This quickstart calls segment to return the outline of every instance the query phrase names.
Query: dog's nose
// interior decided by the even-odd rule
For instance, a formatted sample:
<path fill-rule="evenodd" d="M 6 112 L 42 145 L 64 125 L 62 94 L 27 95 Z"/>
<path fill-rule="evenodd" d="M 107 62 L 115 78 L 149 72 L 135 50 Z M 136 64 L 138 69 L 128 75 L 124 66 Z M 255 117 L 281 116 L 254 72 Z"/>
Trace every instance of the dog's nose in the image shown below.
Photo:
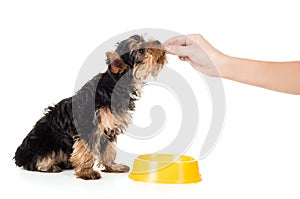
<path fill-rule="evenodd" d="M 154 41 L 153 45 L 154 44 L 155 45 L 160 45 L 161 44 L 158 40 Z"/>

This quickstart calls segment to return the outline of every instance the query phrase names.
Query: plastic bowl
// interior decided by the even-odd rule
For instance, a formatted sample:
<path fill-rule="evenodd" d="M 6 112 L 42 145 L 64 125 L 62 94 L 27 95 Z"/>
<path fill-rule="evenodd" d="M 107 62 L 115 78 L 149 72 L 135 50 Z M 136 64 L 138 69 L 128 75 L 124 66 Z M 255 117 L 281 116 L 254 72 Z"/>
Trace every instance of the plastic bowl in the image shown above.
<path fill-rule="evenodd" d="M 198 162 L 192 157 L 183 155 L 167 154 L 147 154 L 145 155 L 140 155 L 135 159 L 131 173 L 129 174 L 129 178 L 136 181 L 148 182 L 157 183 L 177 184 L 190 183 L 196 183 L 202 181 L 201 176 L 199 172 Z"/>

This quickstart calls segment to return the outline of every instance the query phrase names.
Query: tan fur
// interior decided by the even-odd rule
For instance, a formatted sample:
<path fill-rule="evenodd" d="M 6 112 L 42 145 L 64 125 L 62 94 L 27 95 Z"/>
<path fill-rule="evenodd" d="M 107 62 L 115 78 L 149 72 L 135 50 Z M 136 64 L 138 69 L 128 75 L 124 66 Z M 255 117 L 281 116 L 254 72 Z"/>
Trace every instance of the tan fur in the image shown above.
<path fill-rule="evenodd" d="M 115 114 L 117 113 L 112 113 L 112 111 L 108 108 L 101 108 L 97 113 L 98 120 L 99 124 L 99 127 L 102 132 L 106 131 L 117 130 L 125 130 L 127 127 L 132 121 L 132 117 L 130 113 L 126 113 L 121 115 Z"/>
<path fill-rule="evenodd" d="M 132 116 L 130 111 L 120 114 L 115 112 L 109 107 L 104 107 L 97 110 L 96 114 L 98 121 L 98 129 L 96 133 L 98 136 L 99 140 L 96 145 L 92 147 L 96 149 L 91 154 L 86 145 L 79 139 L 74 145 L 74 151 L 71 158 L 71 162 L 75 168 L 76 176 L 85 179 L 93 179 L 100 178 L 100 174 L 92 169 L 95 161 L 93 154 L 99 159 L 98 167 L 103 166 L 106 172 L 129 172 L 129 167 L 125 165 L 115 163 L 116 153 L 113 142 L 116 140 L 116 136 L 121 132 L 125 131 L 129 123 L 132 123 Z M 143 61 L 133 66 L 133 82 L 135 85 L 135 94 L 131 96 L 138 99 L 141 95 L 141 91 L 145 83 L 144 83 L 149 75 L 156 77 L 166 62 L 167 62 L 166 57 L 161 46 L 154 46 L 152 47 L 148 47 L 146 52 L 140 55 L 139 59 Z M 110 69 L 112 73 L 122 73 L 128 71 L 130 67 L 126 65 L 120 56 L 115 51 L 105 53 L 110 63 Z M 133 39 L 128 41 L 131 49 L 134 50 L 140 49 L 142 46 Z M 107 136 L 110 141 L 106 146 L 100 146 L 100 140 L 101 136 Z M 104 151 L 94 153 L 102 147 Z"/>
<path fill-rule="evenodd" d="M 145 81 L 149 75 L 151 75 L 155 78 L 161 70 L 164 64 L 168 63 L 167 62 L 166 56 L 163 55 L 163 51 L 162 47 L 150 47 L 152 48 L 148 48 L 146 53 L 144 56 L 144 61 L 141 63 L 135 65 L 133 71 L 134 76 L 134 80 L 133 81 L 137 83 Z"/>
<path fill-rule="evenodd" d="M 115 163 L 116 153 L 113 142 L 116 141 L 116 136 L 127 129 L 128 124 L 132 123 L 132 116 L 131 110 L 121 114 L 115 112 L 109 107 L 104 107 L 97 110 L 96 115 L 98 122 L 98 130 L 95 132 L 97 136 L 95 145 L 88 148 L 82 140 L 77 139 L 73 147 L 74 149 L 70 159 L 72 164 L 75 168 L 76 176 L 85 179 L 97 179 L 101 177 L 99 172 L 93 170 L 93 166 L 95 161 L 95 157 L 100 160 L 98 166 L 103 166 L 106 172 L 129 172 L 129 167 L 125 165 Z M 145 53 L 140 53 L 139 62 L 133 66 L 133 82 L 135 85 L 135 93 L 131 96 L 134 98 L 140 98 L 142 88 L 144 85 L 146 80 L 149 75 L 156 77 L 164 65 L 167 61 L 161 45 L 154 45 L 155 41 L 149 44 Z M 130 68 L 115 51 L 105 53 L 109 62 L 111 72 L 118 74 L 128 71 Z M 135 50 L 142 48 L 142 45 L 132 38 L 128 40 L 130 49 Z M 106 136 L 109 141 L 102 146 L 100 142 L 101 136 Z M 92 153 L 88 150 L 91 149 Z"/>
<path fill-rule="evenodd" d="M 109 143 L 106 148 L 104 154 L 102 154 L 102 157 L 100 161 L 100 164 L 97 165 L 103 165 L 105 169 L 102 171 L 107 172 L 114 172 L 119 173 L 128 172 L 130 168 L 128 166 L 120 164 L 118 164 L 114 162 L 116 157 L 116 151 L 114 147 L 113 143 Z"/>
<path fill-rule="evenodd" d="M 38 159 L 36 164 L 37 170 L 45 172 L 59 172 L 62 170 L 57 165 L 62 163 L 67 164 L 68 158 L 66 154 L 60 150 L 58 153 L 55 153 L 54 151 L 49 155 L 47 157 L 41 158 Z"/>
<path fill-rule="evenodd" d="M 93 170 L 93 168 L 95 160 L 94 156 L 90 152 L 86 145 L 81 139 L 77 139 L 74 144 L 73 147 L 73 152 L 70 159 L 71 162 L 74 167 L 75 172 L 77 177 L 79 178 L 86 179 L 97 179 L 101 178 L 101 176 L 99 172 Z"/>
<path fill-rule="evenodd" d="M 130 69 L 130 67 L 126 64 L 124 62 L 121 58 L 117 53 L 113 51 L 108 51 L 110 52 L 106 52 L 106 55 L 110 63 L 111 69 L 110 67 L 111 72 L 117 74 L 121 74 Z"/>

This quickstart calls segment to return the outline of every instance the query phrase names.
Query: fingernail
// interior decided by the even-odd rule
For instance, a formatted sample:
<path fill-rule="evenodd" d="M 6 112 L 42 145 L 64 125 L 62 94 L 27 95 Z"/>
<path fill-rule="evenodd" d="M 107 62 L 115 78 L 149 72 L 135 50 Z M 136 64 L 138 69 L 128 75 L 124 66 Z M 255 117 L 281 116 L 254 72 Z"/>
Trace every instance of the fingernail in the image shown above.
<path fill-rule="evenodd" d="M 169 46 L 164 46 L 164 48 L 163 46 L 164 50 L 168 51 L 172 48 Z"/>

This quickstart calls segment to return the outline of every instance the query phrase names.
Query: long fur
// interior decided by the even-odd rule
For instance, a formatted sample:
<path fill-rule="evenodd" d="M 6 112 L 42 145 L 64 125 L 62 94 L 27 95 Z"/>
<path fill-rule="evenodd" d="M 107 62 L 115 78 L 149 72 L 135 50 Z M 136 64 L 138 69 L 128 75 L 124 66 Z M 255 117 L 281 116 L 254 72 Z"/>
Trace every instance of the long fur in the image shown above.
<path fill-rule="evenodd" d="M 106 170 L 120 172 L 129 170 L 123 166 L 117 167 L 114 162 L 115 154 L 112 148 L 112 143 L 116 142 L 117 136 L 125 131 L 127 126 L 130 121 L 131 113 L 135 108 L 134 101 L 140 97 L 140 88 L 145 80 L 135 76 L 139 68 L 143 71 L 146 63 L 149 65 L 145 77 L 150 74 L 156 74 L 166 62 L 166 58 L 159 41 L 148 42 L 138 35 L 134 35 L 128 39 L 120 42 L 115 52 L 107 52 L 107 58 L 108 70 L 104 73 L 100 73 L 91 80 L 86 83 L 74 96 L 64 99 L 52 107 L 48 107 L 44 115 L 36 124 L 17 149 L 14 157 L 16 165 L 27 170 L 36 171 L 55 172 L 74 167 L 80 168 L 80 164 L 89 161 L 91 166 L 94 162 L 94 157 L 106 166 Z M 91 167 L 88 171 L 89 175 L 82 172 L 83 168 L 79 171 L 75 171 L 78 177 L 85 179 L 97 179 L 101 176 L 93 172 Z M 145 48 L 153 47 L 151 54 L 151 64 L 147 55 L 141 53 Z M 85 160 L 86 155 L 81 155 L 90 152 L 92 159 Z M 80 144 L 74 144 L 79 140 Z M 160 67 L 155 67 L 156 63 Z M 112 158 L 108 158 L 111 153 Z M 77 145 L 81 147 L 76 149 Z M 152 64 L 153 57 L 155 58 Z M 80 149 L 86 147 L 86 149 Z"/>

